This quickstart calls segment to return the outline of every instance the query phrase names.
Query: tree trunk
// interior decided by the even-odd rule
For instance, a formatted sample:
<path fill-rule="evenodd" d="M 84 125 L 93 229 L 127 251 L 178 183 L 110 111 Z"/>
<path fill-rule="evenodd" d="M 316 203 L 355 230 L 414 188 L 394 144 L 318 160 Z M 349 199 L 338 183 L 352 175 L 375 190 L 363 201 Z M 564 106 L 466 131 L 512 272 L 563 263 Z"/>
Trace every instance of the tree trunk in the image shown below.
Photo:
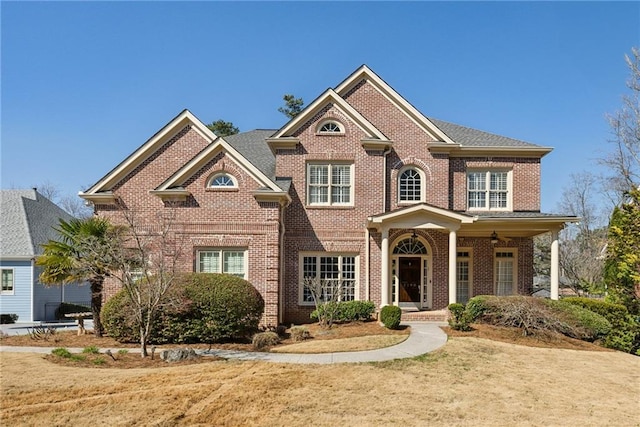
<path fill-rule="evenodd" d="M 141 357 L 144 358 L 148 356 L 147 347 L 147 339 L 146 332 L 144 326 L 140 325 L 140 343 Z"/>
<path fill-rule="evenodd" d="M 100 317 L 102 303 L 103 277 L 97 277 L 89 280 L 91 288 L 91 306 L 93 319 L 94 329 L 94 333 L 96 337 L 102 337 L 103 333 L 103 328 Z"/>

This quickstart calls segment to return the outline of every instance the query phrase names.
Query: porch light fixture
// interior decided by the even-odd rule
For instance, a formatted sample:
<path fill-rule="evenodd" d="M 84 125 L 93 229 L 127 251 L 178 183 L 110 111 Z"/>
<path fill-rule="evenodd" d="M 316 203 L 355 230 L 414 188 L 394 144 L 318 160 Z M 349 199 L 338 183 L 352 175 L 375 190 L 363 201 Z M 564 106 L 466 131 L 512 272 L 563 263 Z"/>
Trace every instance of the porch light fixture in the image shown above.
<path fill-rule="evenodd" d="M 498 236 L 496 232 L 494 230 L 491 235 L 491 243 L 495 245 L 496 244 L 498 243 Z"/>
<path fill-rule="evenodd" d="M 411 242 L 412 244 L 416 244 L 417 240 L 418 242 L 418 237 L 415 231 L 416 230 L 414 230 L 411 237 Z"/>

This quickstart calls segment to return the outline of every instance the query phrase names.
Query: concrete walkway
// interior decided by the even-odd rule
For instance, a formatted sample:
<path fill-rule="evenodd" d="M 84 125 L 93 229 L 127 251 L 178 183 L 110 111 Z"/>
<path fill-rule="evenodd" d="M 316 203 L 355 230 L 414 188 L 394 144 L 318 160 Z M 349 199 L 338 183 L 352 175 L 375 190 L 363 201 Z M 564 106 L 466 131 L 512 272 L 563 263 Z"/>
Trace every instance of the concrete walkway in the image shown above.
<path fill-rule="evenodd" d="M 278 363 L 319 364 L 352 363 L 384 361 L 418 356 L 435 350 L 443 346 L 447 341 L 447 336 L 440 327 L 447 323 L 435 322 L 409 322 L 404 324 L 411 326 L 411 333 L 406 340 L 394 346 L 373 350 L 364 351 L 309 354 L 250 352 L 214 349 L 210 350 L 199 350 L 198 353 L 204 356 L 216 356 L 229 359 L 248 361 L 262 361 Z M 9 352 L 50 353 L 53 348 L 41 347 L 28 347 L 0 346 L 0 352 Z M 69 348 L 69 352 L 81 352 L 82 349 Z M 137 352 L 139 349 L 127 349 L 131 352 Z"/>

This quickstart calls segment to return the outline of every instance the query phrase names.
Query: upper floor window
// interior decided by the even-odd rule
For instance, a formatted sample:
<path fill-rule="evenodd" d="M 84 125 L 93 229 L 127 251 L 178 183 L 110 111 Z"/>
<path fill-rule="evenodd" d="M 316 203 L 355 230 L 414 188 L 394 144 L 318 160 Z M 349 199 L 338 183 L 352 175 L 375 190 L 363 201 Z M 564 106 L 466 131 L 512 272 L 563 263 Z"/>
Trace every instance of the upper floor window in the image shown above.
<path fill-rule="evenodd" d="M 209 249 L 197 251 L 197 272 L 208 273 L 222 273 L 234 275 L 242 278 L 246 278 L 246 250 L 238 249 Z"/>
<path fill-rule="evenodd" d="M 472 171 L 467 173 L 468 209 L 473 210 L 509 210 L 511 207 L 511 171 L 495 171 L 487 170 L 485 171 Z"/>
<path fill-rule="evenodd" d="M 312 205 L 353 205 L 353 164 L 307 164 L 307 204 Z"/>
<path fill-rule="evenodd" d="M 213 175 L 209 182 L 209 187 L 213 188 L 222 189 L 237 188 L 237 182 L 233 176 L 224 172 Z"/>
<path fill-rule="evenodd" d="M 344 133 L 344 129 L 340 123 L 336 121 L 326 121 L 322 122 L 318 128 L 317 133 L 322 134 L 340 134 Z"/>
<path fill-rule="evenodd" d="M 422 193 L 423 195 L 422 184 L 423 180 L 422 175 L 416 168 L 408 168 L 400 173 L 398 180 L 398 194 L 399 202 L 418 202 L 423 200 Z"/>
<path fill-rule="evenodd" d="M 10 295 L 14 294 L 14 269 L 4 268 L 1 271 L 1 293 Z"/>

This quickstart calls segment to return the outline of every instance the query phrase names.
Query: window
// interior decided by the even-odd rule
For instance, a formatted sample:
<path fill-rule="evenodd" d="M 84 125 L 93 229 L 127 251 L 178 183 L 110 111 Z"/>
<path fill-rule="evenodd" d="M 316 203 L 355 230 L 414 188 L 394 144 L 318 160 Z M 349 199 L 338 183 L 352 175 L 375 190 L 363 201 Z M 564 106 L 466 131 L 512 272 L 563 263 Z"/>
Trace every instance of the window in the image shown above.
<path fill-rule="evenodd" d="M 456 277 L 457 286 L 456 293 L 456 302 L 463 304 L 466 304 L 471 296 L 472 270 L 472 259 L 470 250 L 463 249 L 457 252 Z"/>
<path fill-rule="evenodd" d="M 355 299 L 356 285 L 357 280 L 356 267 L 357 257 L 353 255 L 349 255 L 325 254 L 307 254 L 301 255 L 301 264 L 300 268 L 301 278 L 301 304 L 306 305 L 314 303 L 312 293 L 304 283 L 313 280 L 320 280 L 321 292 L 323 301 L 337 300 L 342 301 L 351 301 Z"/>
<path fill-rule="evenodd" d="M 3 268 L 1 271 L 1 293 L 10 295 L 14 294 L 14 270 L 12 269 Z"/>
<path fill-rule="evenodd" d="M 234 275 L 242 278 L 246 278 L 246 250 L 228 249 L 211 249 L 198 251 L 198 260 L 197 271 L 205 273 L 224 273 Z"/>
<path fill-rule="evenodd" d="M 510 190 L 511 185 L 510 181 L 511 175 L 511 171 L 476 171 L 467 173 L 468 209 L 506 210 L 510 209 Z"/>
<path fill-rule="evenodd" d="M 318 129 L 318 133 L 325 134 L 340 134 L 344 133 L 344 132 L 341 126 L 338 122 L 332 121 L 326 121 L 321 124 Z"/>
<path fill-rule="evenodd" d="M 308 164 L 307 183 L 308 205 L 352 205 L 352 196 L 353 164 Z"/>
<path fill-rule="evenodd" d="M 223 188 L 221 189 L 230 188 L 237 188 L 237 183 L 234 177 L 228 174 L 223 172 L 224 173 L 219 173 L 214 175 L 210 180 L 209 187 L 216 188 Z"/>
<path fill-rule="evenodd" d="M 516 262 L 517 256 L 515 249 L 505 250 L 500 249 L 495 252 L 494 274 L 495 284 L 495 294 L 501 296 L 512 295 L 516 293 L 515 288 L 517 281 L 517 264 Z"/>
<path fill-rule="evenodd" d="M 399 187 L 398 192 L 400 202 L 421 201 L 422 199 L 422 177 L 419 171 L 414 168 L 409 168 L 400 173 L 398 180 Z"/>

